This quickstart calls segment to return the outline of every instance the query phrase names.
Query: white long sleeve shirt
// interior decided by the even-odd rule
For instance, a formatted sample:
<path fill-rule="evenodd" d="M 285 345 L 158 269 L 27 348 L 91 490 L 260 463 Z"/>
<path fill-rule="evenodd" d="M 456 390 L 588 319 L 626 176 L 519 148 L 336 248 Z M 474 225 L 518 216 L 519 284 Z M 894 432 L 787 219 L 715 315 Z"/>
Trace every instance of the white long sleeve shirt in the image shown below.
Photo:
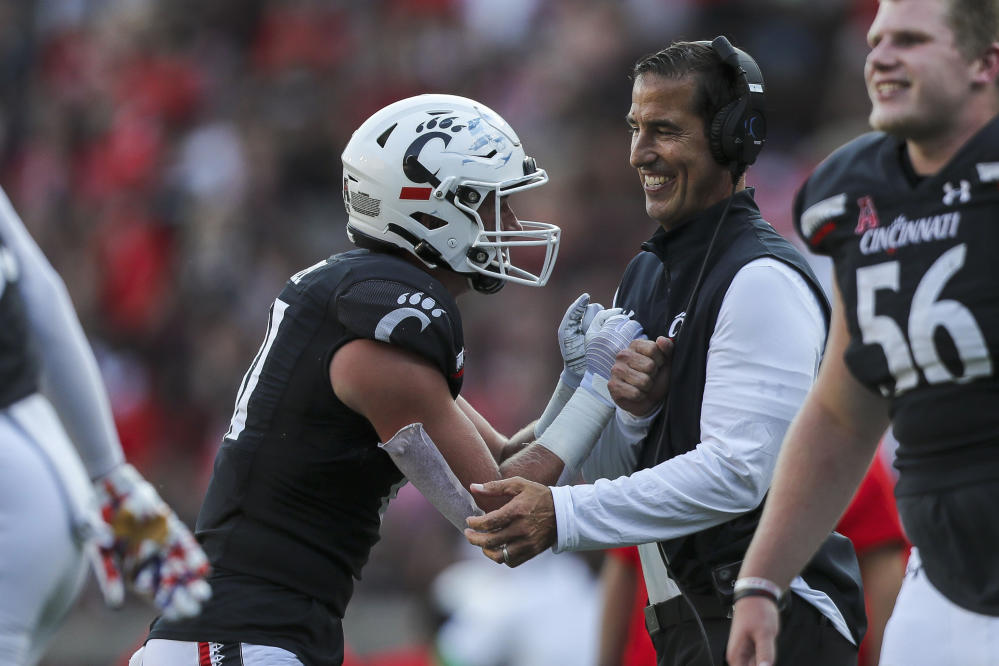
<path fill-rule="evenodd" d="M 804 279 L 793 269 L 773 258 L 751 261 L 736 274 L 724 298 L 710 342 L 700 424 L 702 439 L 694 450 L 651 467 L 611 479 L 624 471 L 621 465 L 637 462 L 640 433 L 603 437 L 583 468 L 584 477 L 598 479 L 592 484 L 552 487 L 557 526 L 555 552 L 606 548 L 673 539 L 721 524 L 758 506 L 768 489 L 783 436 L 815 378 L 825 339 L 825 325 L 820 303 Z M 618 418 L 610 426 L 618 429 L 629 420 Z"/>

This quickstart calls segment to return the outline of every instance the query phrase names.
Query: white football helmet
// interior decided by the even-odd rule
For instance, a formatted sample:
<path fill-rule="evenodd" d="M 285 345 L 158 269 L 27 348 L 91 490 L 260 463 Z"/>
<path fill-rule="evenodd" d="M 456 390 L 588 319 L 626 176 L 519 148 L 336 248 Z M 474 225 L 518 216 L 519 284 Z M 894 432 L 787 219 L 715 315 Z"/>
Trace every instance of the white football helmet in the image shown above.
<path fill-rule="evenodd" d="M 347 232 L 352 242 L 360 246 L 389 245 L 405 249 L 431 267 L 443 267 L 470 276 L 473 288 L 486 293 L 497 291 L 506 281 L 541 287 L 548 281 L 557 256 L 560 228 L 548 223 L 520 221 L 521 230 L 503 230 L 501 219 L 501 198 L 548 182 L 548 176 L 524 150 L 514 130 L 493 110 L 469 98 L 440 94 L 425 94 L 397 101 L 375 113 L 356 130 L 343 153 L 343 194 L 348 216 Z M 511 248 L 544 246 L 545 255 L 537 275 L 514 263 Z M 479 210 L 490 192 L 494 193 L 492 210 Z"/>

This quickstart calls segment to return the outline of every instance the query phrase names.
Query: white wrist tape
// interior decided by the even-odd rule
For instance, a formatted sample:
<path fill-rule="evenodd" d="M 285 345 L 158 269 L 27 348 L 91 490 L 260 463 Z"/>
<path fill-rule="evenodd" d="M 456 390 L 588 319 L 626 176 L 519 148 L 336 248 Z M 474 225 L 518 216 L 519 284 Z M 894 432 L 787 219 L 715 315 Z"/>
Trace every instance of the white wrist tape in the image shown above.
<path fill-rule="evenodd" d="M 399 469 L 432 505 L 460 531 L 466 529 L 466 518 L 472 515 L 480 515 L 484 513 L 477 505 L 469 492 L 462 485 L 420 423 L 413 423 L 402 428 L 387 442 L 378 444 L 390 457 Z"/>
<path fill-rule="evenodd" d="M 567 468 L 575 469 L 589 454 L 604 428 L 614 414 L 615 408 L 585 388 L 577 389 L 556 418 L 536 441 L 560 458 Z"/>
<path fill-rule="evenodd" d="M 570 399 L 576 387 L 571 385 L 565 381 L 566 372 L 563 371 L 552 396 L 534 427 L 534 434 L 535 438 L 539 437 L 552 423 Z"/>
<path fill-rule="evenodd" d="M 609 391 L 607 378 L 590 370 L 587 370 L 580 385 L 580 390 L 586 391 L 599 400 L 614 410 L 615 405 Z"/>

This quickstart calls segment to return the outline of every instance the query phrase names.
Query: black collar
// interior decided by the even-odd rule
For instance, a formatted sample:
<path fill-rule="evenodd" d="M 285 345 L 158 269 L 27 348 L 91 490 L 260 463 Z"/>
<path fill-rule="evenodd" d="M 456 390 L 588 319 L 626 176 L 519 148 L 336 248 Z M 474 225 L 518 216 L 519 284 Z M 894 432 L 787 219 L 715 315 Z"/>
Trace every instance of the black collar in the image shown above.
<path fill-rule="evenodd" d="M 659 228 L 650 239 L 642 244 L 642 249 L 654 254 L 664 263 L 675 269 L 687 264 L 700 261 L 727 202 L 726 198 L 693 216 L 676 228 L 669 231 Z M 727 228 L 734 224 L 745 224 L 745 220 L 760 216 L 759 209 L 754 199 L 754 188 L 747 188 L 735 193 L 723 224 Z"/>

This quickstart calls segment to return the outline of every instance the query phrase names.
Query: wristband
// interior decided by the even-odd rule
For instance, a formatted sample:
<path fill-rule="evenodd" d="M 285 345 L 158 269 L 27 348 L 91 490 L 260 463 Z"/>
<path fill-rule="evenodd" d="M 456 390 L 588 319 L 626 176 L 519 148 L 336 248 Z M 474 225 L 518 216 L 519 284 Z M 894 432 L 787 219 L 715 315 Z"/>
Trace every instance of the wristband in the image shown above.
<path fill-rule="evenodd" d="M 733 594 L 733 604 L 746 597 L 764 597 L 772 601 L 776 605 L 780 607 L 779 599 L 772 594 L 769 590 L 765 590 L 761 588 L 744 588 Z"/>
<path fill-rule="evenodd" d="M 774 582 L 762 577 L 744 577 L 736 580 L 733 587 L 733 603 L 744 597 L 757 596 L 763 596 L 772 600 L 776 605 L 780 606 L 781 599 L 783 595 L 781 588 Z"/>

